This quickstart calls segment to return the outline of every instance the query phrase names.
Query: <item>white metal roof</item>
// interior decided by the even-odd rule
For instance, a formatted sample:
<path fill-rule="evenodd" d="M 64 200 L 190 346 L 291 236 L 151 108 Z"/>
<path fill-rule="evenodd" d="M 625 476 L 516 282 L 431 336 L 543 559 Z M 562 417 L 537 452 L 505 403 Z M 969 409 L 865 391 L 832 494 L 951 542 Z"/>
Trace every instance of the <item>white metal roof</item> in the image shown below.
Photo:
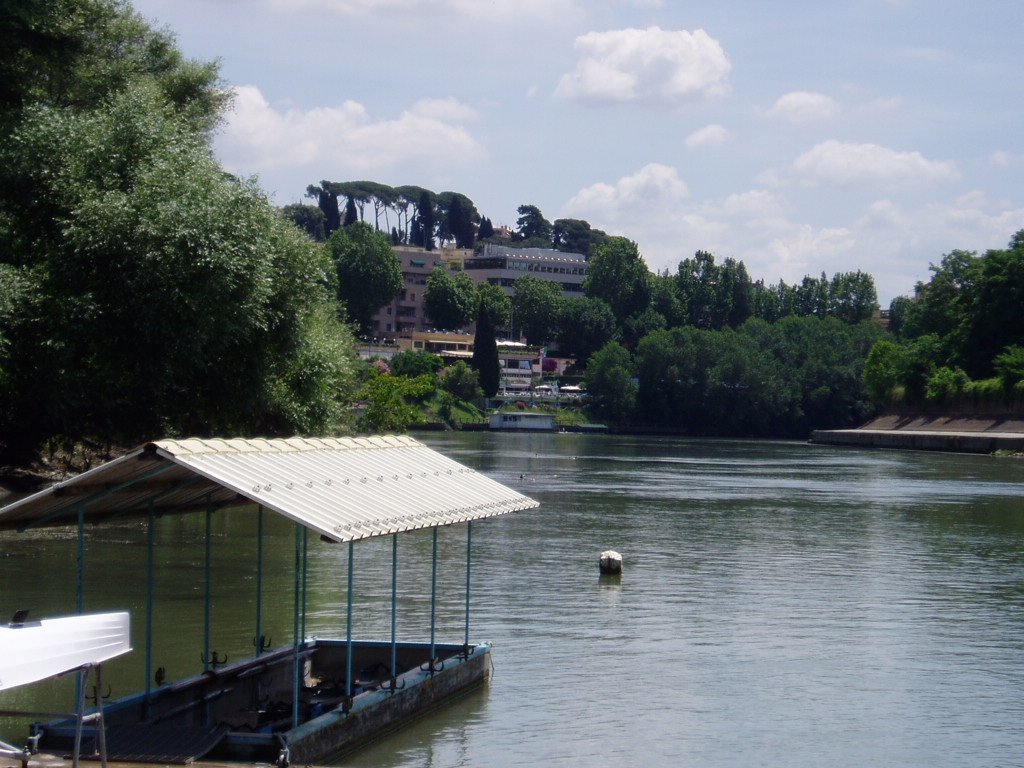
<path fill-rule="evenodd" d="M 0 529 L 74 523 L 80 512 L 90 523 L 127 515 L 176 512 L 248 502 L 258 503 L 338 542 L 475 520 L 539 506 L 535 501 L 405 436 L 356 438 L 212 439 L 165 440 L 147 444 L 127 455 L 0 509 Z"/>

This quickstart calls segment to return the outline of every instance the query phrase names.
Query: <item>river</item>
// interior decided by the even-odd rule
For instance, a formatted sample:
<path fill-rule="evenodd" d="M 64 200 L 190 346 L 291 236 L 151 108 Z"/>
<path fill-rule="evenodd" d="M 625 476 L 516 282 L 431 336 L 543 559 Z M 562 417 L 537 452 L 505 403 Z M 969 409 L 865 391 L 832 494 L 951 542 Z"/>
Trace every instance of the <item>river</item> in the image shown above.
<path fill-rule="evenodd" d="M 1012 458 L 840 449 L 789 442 L 715 441 L 594 435 L 424 434 L 423 442 L 541 501 L 541 508 L 473 525 L 471 637 L 494 642 L 494 676 L 489 685 L 338 761 L 341 766 L 627 766 L 1018 766 L 1024 753 L 1024 464 Z M 157 632 L 164 635 L 154 655 L 172 678 L 198 669 L 202 630 L 202 515 L 161 519 L 158 530 Z M 137 651 L 104 673 L 118 696 L 140 686 L 146 540 L 142 524 L 126 522 L 87 533 L 86 610 L 132 609 Z M 74 536 L 69 530 L 0 535 L 0 616 L 28 606 L 37 615 L 73 612 Z M 235 510 L 215 515 L 214 648 L 232 658 L 251 653 L 254 600 L 254 514 Z M 346 549 L 310 538 L 309 634 L 344 636 Z M 357 636 L 390 636 L 390 540 L 356 544 Z M 429 620 L 429 532 L 399 539 L 399 639 L 425 638 Z M 291 525 L 269 519 L 264 622 L 275 645 L 291 640 L 292 576 Z M 439 639 L 461 641 L 463 627 L 465 525 L 441 531 Z M 4 693 L 1 706 L 37 706 L 70 695 L 66 681 Z M 624 575 L 616 579 L 598 578 L 597 554 L 608 547 L 624 554 Z M 0 738 L 23 740 L 22 723 L 0 720 Z"/>

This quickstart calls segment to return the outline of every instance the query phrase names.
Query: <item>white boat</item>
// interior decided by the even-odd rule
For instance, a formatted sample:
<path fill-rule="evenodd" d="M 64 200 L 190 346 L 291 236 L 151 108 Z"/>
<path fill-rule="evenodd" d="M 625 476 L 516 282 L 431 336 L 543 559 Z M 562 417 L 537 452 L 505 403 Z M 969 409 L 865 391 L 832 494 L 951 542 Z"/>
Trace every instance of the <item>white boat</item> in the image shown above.
<path fill-rule="evenodd" d="M 53 677 L 87 666 L 92 666 L 130 651 L 129 630 L 129 615 L 126 611 L 65 617 L 0 626 L 0 691 Z"/>

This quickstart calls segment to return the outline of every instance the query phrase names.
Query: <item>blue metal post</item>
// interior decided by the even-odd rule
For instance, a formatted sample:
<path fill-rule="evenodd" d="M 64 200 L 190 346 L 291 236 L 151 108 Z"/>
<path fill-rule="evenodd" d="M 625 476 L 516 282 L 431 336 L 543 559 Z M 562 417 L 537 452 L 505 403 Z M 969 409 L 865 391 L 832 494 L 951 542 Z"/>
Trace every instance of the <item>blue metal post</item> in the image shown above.
<path fill-rule="evenodd" d="M 397 555 L 398 539 L 397 534 L 393 534 L 392 545 L 392 578 L 391 611 L 391 665 L 392 691 L 394 691 L 394 683 L 397 676 Z"/>
<path fill-rule="evenodd" d="M 350 700 L 354 691 L 353 672 L 353 634 L 352 630 L 353 612 L 353 601 L 354 595 L 353 580 L 354 566 L 353 562 L 354 548 L 354 542 L 350 539 L 348 548 L 347 579 L 347 630 L 346 644 L 347 648 L 346 673 L 347 696 Z"/>
<path fill-rule="evenodd" d="M 435 526 L 432 530 L 432 568 L 431 591 L 430 646 L 430 671 L 434 672 L 434 661 L 436 657 L 436 600 L 437 578 L 438 536 L 438 528 Z"/>
<path fill-rule="evenodd" d="M 211 564 L 212 512 L 211 494 L 207 494 L 204 577 L 204 632 L 203 661 L 204 671 L 208 671 L 210 667 L 211 633 L 211 611 L 212 591 Z"/>
<path fill-rule="evenodd" d="M 302 533 L 302 584 L 301 588 L 302 594 L 301 633 L 302 640 L 306 640 L 307 597 L 308 575 L 308 529 L 303 526 Z"/>
<path fill-rule="evenodd" d="M 299 631 L 300 594 L 301 580 L 301 561 L 302 525 L 295 523 L 295 561 L 294 584 L 293 649 L 293 689 L 292 728 L 297 727 L 299 723 L 299 692 L 301 672 L 299 649 L 300 642 Z"/>
<path fill-rule="evenodd" d="M 465 651 L 468 659 L 469 649 L 470 602 L 471 572 L 472 525 L 472 521 L 467 521 L 467 543 L 466 566 L 466 595 L 465 618 Z"/>

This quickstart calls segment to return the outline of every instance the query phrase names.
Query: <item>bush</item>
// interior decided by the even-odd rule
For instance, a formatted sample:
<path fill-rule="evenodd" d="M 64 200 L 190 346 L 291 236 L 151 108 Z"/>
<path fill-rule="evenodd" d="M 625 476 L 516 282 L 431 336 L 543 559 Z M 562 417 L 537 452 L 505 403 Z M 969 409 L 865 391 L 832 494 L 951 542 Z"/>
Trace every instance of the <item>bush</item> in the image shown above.
<path fill-rule="evenodd" d="M 441 370 L 438 375 L 442 389 L 460 400 L 471 401 L 483 396 L 483 392 L 480 386 L 478 373 L 463 361 L 457 361 L 456 363 Z"/>
<path fill-rule="evenodd" d="M 959 400 L 970 380 L 964 371 L 958 368 L 942 367 L 935 371 L 929 378 L 926 385 L 925 397 L 928 402 L 937 403 L 952 404 Z"/>

